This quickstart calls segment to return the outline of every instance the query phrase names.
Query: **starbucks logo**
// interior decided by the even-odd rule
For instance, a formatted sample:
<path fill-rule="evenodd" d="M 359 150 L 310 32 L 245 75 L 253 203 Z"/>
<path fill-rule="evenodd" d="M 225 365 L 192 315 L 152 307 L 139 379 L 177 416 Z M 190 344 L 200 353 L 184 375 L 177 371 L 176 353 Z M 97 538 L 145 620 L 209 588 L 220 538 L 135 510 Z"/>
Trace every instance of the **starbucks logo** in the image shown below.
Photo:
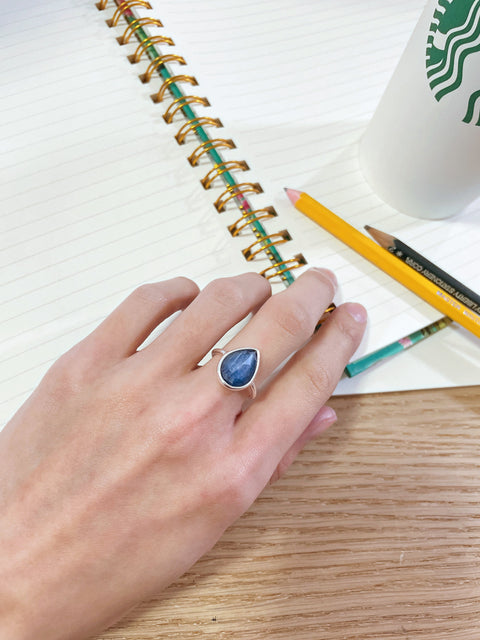
<path fill-rule="evenodd" d="M 430 86 L 437 101 L 441 101 L 444 97 L 457 91 L 464 84 L 465 72 L 466 67 L 473 56 L 480 56 L 480 0 L 438 0 L 438 4 L 433 17 L 427 42 L 426 60 L 427 74 Z M 472 91 L 468 99 L 464 99 L 463 110 L 463 122 L 480 126 L 480 90 L 473 86 L 467 88 L 467 96 Z M 480 85 L 480 77 L 477 85 Z"/>

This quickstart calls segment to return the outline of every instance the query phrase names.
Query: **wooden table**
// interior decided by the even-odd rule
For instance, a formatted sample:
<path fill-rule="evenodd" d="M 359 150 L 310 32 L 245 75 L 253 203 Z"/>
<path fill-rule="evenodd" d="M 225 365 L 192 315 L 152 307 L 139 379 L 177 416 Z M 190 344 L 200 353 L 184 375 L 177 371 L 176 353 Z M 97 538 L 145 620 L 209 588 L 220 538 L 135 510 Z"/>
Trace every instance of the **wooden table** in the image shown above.
<path fill-rule="evenodd" d="M 305 449 L 283 480 L 266 490 L 250 510 L 228 531 L 214 549 L 157 600 L 141 605 L 117 626 L 99 636 L 102 640 L 184 640 L 209 638 L 235 640 L 478 640 L 480 633 L 480 389 L 467 388 L 335 398 L 330 401 L 340 419 L 330 431 Z"/>

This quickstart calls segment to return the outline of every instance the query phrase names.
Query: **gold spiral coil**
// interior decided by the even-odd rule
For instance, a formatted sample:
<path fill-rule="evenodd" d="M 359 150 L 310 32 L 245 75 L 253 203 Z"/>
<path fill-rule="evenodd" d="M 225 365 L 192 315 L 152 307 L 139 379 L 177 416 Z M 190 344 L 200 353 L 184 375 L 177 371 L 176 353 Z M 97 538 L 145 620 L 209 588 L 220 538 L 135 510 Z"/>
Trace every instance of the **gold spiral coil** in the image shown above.
<path fill-rule="evenodd" d="M 332 312 L 336 309 L 336 305 L 332 302 L 325 310 L 315 326 L 314 332 L 316 332 L 321 326 L 328 318 Z"/>
<path fill-rule="evenodd" d="M 125 0 L 119 4 L 111 19 L 107 20 L 106 22 L 109 27 L 113 27 L 117 25 L 120 18 L 124 12 L 136 6 L 142 7 L 150 10 L 153 8 L 148 1 L 144 0 Z"/>
<path fill-rule="evenodd" d="M 247 262 L 264 252 L 274 264 L 259 273 L 268 280 L 278 276 L 287 281 L 285 273 L 307 264 L 303 254 L 298 254 L 287 260 L 283 260 L 273 247 L 287 242 L 292 239 L 287 229 L 267 235 L 260 222 L 278 216 L 275 210 L 272 206 L 253 210 L 247 200 L 247 194 L 262 194 L 263 190 L 260 184 L 251 182 L 235 183 L 233 179 L 227 180 L 234 183 L 228 185 L 214 203 L 216 210 L 220 213 L 224 211 L 231 200 L 236 199 L 235 204 L 242 213 L 241 217 L 227 228 L 235 238 L 248 226 L 257 239 L 242 252 Z M 121 46 L 127 44 L 135 34 L 139 42 L 133 54 L 127 57 L 132 64 L 139 63 L 144 54 L 150 58 L 145 72 L 139 76 L 143 83 L 150 82 L 155 72 L 168 63 L 175 62 L 181 65 L 186 65 L 184 57 L 175 54 L 159 55 L 154 47 L 155 44 L 174 45 L 173 39 L 165 36 L 150 36 L 147 32 L 136 33 L 142 28 L 148 26 L 163 27 L 162 22 L 156 18 L 144 17 L 136 17 L 139 13 L 130 11 L 135 7 L 151 10 L 152 6 L 148 0 L 116 0 L 112 17 L 106 21 L 109 27 L 117 27 L 122 16 L 128 24 L 124 32 L 117 40 Z M 169 88 L 171 84 L 184 82 L 196 87 L 198 83 L 195 77 L 183 74 L 171 76 L 166 79 L 161 78 L 162 83 L 158 92 L 150 97 L 155 102 L 162 102 L 168 89 L 173 100 L 163 115 L 165 122 L 171 124 L 176 114 L 188 105 L 199 104 L 203 106 L 211 106 L 207 98 L 191 95 L 182 95 L 176 98 L 181 92 Z M 248 171 L 250 166 L 244 161 L 230 160 L 224 161 L 214 153 L 209 159 L 216 163 L 200 181 L 205 189 L 210 189 L 221 175 L 237 170 Z M 192 166 L 198 165 L 202 157 L 211 151 L 223 148 L 233 150 L 236 146 L 232 139 L 211 138 L 198 145 L 187 159 Z M 188 134 L 203 126 L 224 127 L 219 118 L 197 117 L 185 121 L 175 136 L 178 144 L 183 144 Z M 99 10 L 104 10 L 108 4 L 108 0 L 98 0 L 96 5 Z M 333 303 L 325 312 L 320 322 L 336 307 Z M 164 74 L 163 69 L 157 73 L 160 77 Z M 186 110 L 183 115 L 190 112 Z"/>
<path fill-rule="evenodd" d="M 170 46 L 174 46 L 174 42 L 170 37 L 162 36 L 158 35 L 147 38 L 142 41 L 137 48 L 134 54 L 127 56 L 128 60 L 133 64 L 138 63 L 143 55 L 149 47 L 155 44 L 165 44 Z"/>
<path fill-rule="evenodd" d="M 265 208 L 251 211 L 243 214 L 236 222 L 232 224 L 227 227 L 232 236 L 236 236 L 246 227 L 253 222 L 257 220 L 268 219 L 274 217 L 278 215 L 273 207 L 270 206 Z"/>
<path fill-rule="evenodd" d="M 324 319 L 326 314 L 329 314 L 338 307 L 332 302 L 325 310 L 323 316 L 322 314 L 321 322 Z"/>
<path fill-rule="evenodd" d="M 155 70 L 162 65 L 169 62 L 177 62 L 181 65 L 187 64 L 183 57 L 173 54 L 166 54 L 168 55 L 160 56 L 156 57 L 149 65 L 145 73 L 140 75 L 139 77 L 142 83 L 148 83 L 150 80 Z"/>
<path fill-rule="evenodd" d="M 301 254 L 296 254 L 293 258 L 280 262 L 276 263 L 258 273 L 267 279 L 275 278 L 276 276 L 280 276 L 284 273 L 301 267 L 307 264 L 305 257 Z M 267 273 L 271 270 L 274 270 L 274 272 L 270 274 Z"/>
<path fill-rule="evenodd" d="M 197 165 L 202 155 L 208 152 L 213 149 L 224 148 L 232 149 L 236 148 L 235 143 L 231 140 L 216 138 L 204 142 L 199 145 L 188 158 L 189 163 L 193 166 Z"/>
<path fill-rule="evenodd" d="M 284 230 L 264 236 L 258 239 L 248 247 L 242 250 L 242 252 L 247 261 L 251 261 L 255 256 L 264 251 L 269 254 L 269 249 L 273 246 L 287 242 L 292 239 L 288 230 L 284 229 Z M 265 241 L 269 241 L 267 245 L 262 245 Z"/>
<path fill-rule="evenodd" d="M 164 81 L 157 93 L 151 96 L 154 103 L 162 102 L 166 91 L 170 85 L 170 84 L 178 82 L 186 82 L 197 87 L 198 83 L 195 77 L 186 75 L 175 75 L 177 76 L 172 76 Z"/>
<path fill-rule="evenodd" d="M 175 114 L 186 105 L 194 104 L 200 104 L 204 106 L 210 106 L 209 100 L 205 97 L 200 97 L 191 95 L 189 96 L 182 96 L 174 100 L 163 115 L 163 119 L 169 124 L 173 121 Z"/>
<path fill-rule="evenodd" d="M 240 183 L 233 186 L 228 186 L 226 190 L 218 197 L 214 204 L 215 207 L 219 213 L 224 211 L 226 204 L 233 198 L 241 196 L 243 197 L 247 193 L 258 194 L 263 193 L 263 189 L 259 183 Z M 246 207 L 242 204 L 238 204 L 239 208 L 244 211 Z"/>
<path fill-rule="evenodd" d="M 217 177 L 220 177 L 223 173 L 237 169 L 243 171 L 249 170 L 248 164 L 244 161 L 224 161 L 223 163 L 217 164 L 207 173 L 205 177 L 201 179 L 201 183 L 206 190 L 210 188 Z"/>
<path fill-rule="evenodd" d="M 143 17 L 136 19 L 129 23 L 123 35 L 116 39 L 120 45 L 124 45 L 128 43 L 133 34 L 139 29 L 144 27 L 148 25 L 153 26 L 162 27 L 163 25 L 160 20 L 154 18 L 146 17 Z"/>
<path fill-rule="evenodd" d="M 190 131 L 196 131 L 194 130 L 201 126 L 206 126 L 223 127 L 223 125 L 218 118 L 202 117 L 197 117 L 187 121 L 180 129 L 175 136 L 175 138 L 180 145 L 184 143 L 186 137 Z"/>

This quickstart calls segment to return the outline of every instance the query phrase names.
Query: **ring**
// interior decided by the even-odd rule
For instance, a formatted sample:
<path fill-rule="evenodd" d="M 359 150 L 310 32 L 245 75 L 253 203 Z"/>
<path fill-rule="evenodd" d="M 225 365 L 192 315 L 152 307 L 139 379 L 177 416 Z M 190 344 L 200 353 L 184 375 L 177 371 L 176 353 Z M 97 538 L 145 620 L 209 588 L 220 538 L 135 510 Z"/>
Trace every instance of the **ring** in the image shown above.
<path fill-rule="evenodd" d="M 248 388 L 250 397 L 253 399 L 256 395 L 256 388 L 254 380 L 258 370 L 260 361 L 260 353 L 258 349 L 254 348 L 240 348 L 228 352 L 223 349 L 215 349 L 212 352 L 212 357 L 218 355 L 222 356 L 217 367 L 217 374 L 220 382 L 224 387 L 234 390 L 242 390 Z"/>

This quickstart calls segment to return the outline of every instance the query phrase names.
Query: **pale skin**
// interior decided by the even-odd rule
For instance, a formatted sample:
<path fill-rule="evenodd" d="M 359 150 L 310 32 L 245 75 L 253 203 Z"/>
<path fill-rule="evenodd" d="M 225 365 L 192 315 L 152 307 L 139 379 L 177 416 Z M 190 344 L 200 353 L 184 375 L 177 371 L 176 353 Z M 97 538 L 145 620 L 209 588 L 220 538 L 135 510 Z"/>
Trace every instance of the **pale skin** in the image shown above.
<path fill-rule="evenodd" d="M 330 271 L 311 269 L 300 276 L 287 290 L 272 296 L 269 282 L 254 273 L 214 281 L 202 291 L 188 278 L 176 278 L 138 288 L 94 331 L 54 364 L 32 395 L 0 434 L 0 638 L 11 640 L 83 640 L 110 626 L 140 601 L 159 593 L 186 571 L 215 544 L 222 534 L 252 503 L 267 484 L 283 474 L 303 446 L 335 421 L 335 413 L 325 404 L 362 337 L 367 320 L 364 308 L 354 303 L 341 304 L 316 334 L 313 328 L 335 294 L 335 277 Z M 231 327 L 251 313 L 250 321 L 223 348 L 257 347 L 261 354 L 256 400 L 249 401 L 247 391 L 229 391 L 217 381 L 217 357 L 197 366 Z M 181 309 L 169 326 L 144 349 L 138 348 L 159 323 Z M 271 376 L 293 354 L 284 367 Z"/>

